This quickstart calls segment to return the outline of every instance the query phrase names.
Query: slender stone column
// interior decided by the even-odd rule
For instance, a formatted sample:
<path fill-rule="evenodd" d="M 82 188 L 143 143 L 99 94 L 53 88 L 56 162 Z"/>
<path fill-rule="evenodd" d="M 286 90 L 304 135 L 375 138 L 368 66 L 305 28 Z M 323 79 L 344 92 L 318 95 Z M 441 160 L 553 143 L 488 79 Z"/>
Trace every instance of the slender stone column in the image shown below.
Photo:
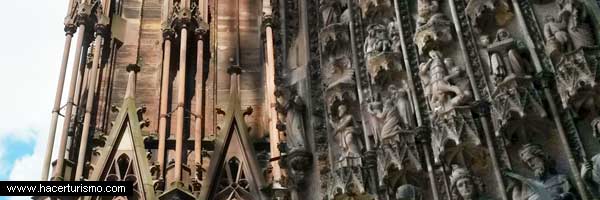
<path fill-rule="evenodd" d="M 424 125 L 424 121 L 422 117 L 420 106 L 418 105 L 419 101 L 417 95 L 417 88 L 415 85 L 415 81 L 413 77 L 413 69 L 409 59 L 411 59 L 414 57 L 410 57 L 408 53 L 409 49 L 407 43 L 412 41 L 405 39 L 410 36 L 405 35 L 403 24 L 401 11 L 400 4 L 402 0 L 394 0 L 394 7 L 396 19 L 396 25 L 399 33 L 400 39 L 400 43 L 402 51 L 403 59 L 406 70 L 408 83 L 411 93 L 410 98 L 412 98 L 414 103 L 413 107 L 415 110 L 415 114 L 417 125 L 419 128 L 420 133 L 418 135 L 425 138 L 420 139 L 425 141 L 420 145 L 424 153 L 429 181 L 432 193 L 432 198 L 435 200 L 439 200 L 438 188 L 435 176 L 431 150 L 430 149 L 431 145 L 429 137 L 431 137 L 429 131 L 431 130 L 425 130 Z M 413 51 L 415 55 L 413 60 L 417 60 L 416 56 L 416 51 Z M 405 2 L 403 2 L 405 6 L 409 5 Z M 405 24 L 407 27 L 410 26 L 410 21 L 409 24 Z M 410 29 L 406 31 L 410 31 Z"/>
<path fill-rule="evenodd" d="M 75 176 L 75 180 L 79 180 L 82 177 L 86 152 L 88 139 L 90 130 L 90 124 L 92 116 L 93 105 L 94 95 L 95 97 L 96 82 L 98 77 L 96 74 L 98 70 L 99 66 L 100 58 L 100 54 L 102 47 L 103 37 L 102 35 L 104 27 L 101 24 L 97 25 L 96 37 L 94 43 L 94 55 L 92 67 L 89 75 L 90 81 L 88 85 L 88 90 L 85 111 L 83 126 L 79 151 Z"/>
<path fill-rule="evenodd" d="M 159 174 L 159 180 L 164 180 L 163 176 L 164 176 L 165 161 L 166 141 L 167 115 L 168 110 L 169 94 L 170 63 L 171 51 L 171 42 L 173 35 L 172 30 L 168 29 L 163 32 L 164 42 L 164 54 L 163 58 L 162 81 L 161 85 L 160 106 L 159 133 L 158 152 Z"/>
<path fill-rule="evenodd" d="M 87 86 L 89 71 L 88 59 L 87 59 L 89 44 L 84 44 L 82 56 L 85 56 L 85 60 L 84 58 L 80 63 L 80 70 L 78 79 L 75 91 L 74 103 L 77 105 L 74 108 L 73 113 L 77 118 L 77 110 L 81 108 L 82 108 L 81 96 L 83 95 L 83 92 Z"/>
<path fill-rule="evenodd" d="M 74 97 L 76 84 L 77 82 L 78 68 L 82 54 L 82 45 L 84 40 L 86 27 L 84 23 L 80 23 L 79 27 L 78 40 L 76 45 L 75 58 L 73 62 L 73 66 L 72 70 L 68 96 L 67 101 L 65 108 L 65 113 L 59 148 L 57 160 L 52 180 L 58 181 L 64 179 L 63 175 L 66 146 L 68 137 L 69 126 L 71 122 L 72 118 L 72 114 L 74 105 Z"/>
<path fill-rule="evenodd" d="M 69 24 L 65 26 L 66 37 L 63 52 L 61 66 L 58 83 L 55 96 L 55 100 L 52 111 L 52 115 L 49 134 L 47 144 L 46 152 L 43 164 L 42 175 L 41 180 L 45 182 L 48 178 L 50 163 L 54 144 L 55 134 L 56 132 L 60 107 L 64 85 L 68 61 L 73 34 L 76 30 L 76 26 Z"/>
<path fill-rule="evenodd" d="M 267 16 L 265 21 L 266 27 L 265 29 L 266 33 L 266 51 L 267 56 L 266 71 L 266 93 L 267 97 L 269 122 L 268 124 L 269 128 L 269 136 L 270 144 L 271 158 L 275 158 L 280 156 L 280 152 L 278 148 L 279 140 L 279 132 L 277 129 L 277 116 L 278 114 L 275 108 L 276 103 L 275 90 L 275 62 L 273 37 L 273 33 L 271 21 L 271 16 Z M 280 166 L 278 162 L 271 162 L 273 178 L 273 188 L 282 188 L 281 181 L 282 175 Z"/>
<path fill-rule="evenodd" d="M 186 69 L 187 40 L 188 34 L 185 23 L 181 29 L 181 35 L 180 33 L 181 40 L 180 44 L 179 73 L 178 93 L 177 102 L 177 115 L 176 138 L 175 166 L 175 174 L 174 178 L 177 183 L 181 183 L 183 159 L 183 144 L 184 140 L 183 136 L 184 122 L 184 109 L 185 91 Z"/>
<path fill-rule="evenodd" d="M 201 167 L 202 159 L 202 141 L 203 137 L 202 132 L 202 119 L 204 115 L 202 111 L 203 102 L 204 76 L 204 36 L 206 33 L 206 29 L 202 28 L 198 28 L 195 30 L 198 39 L 197 44 L 197 58 L 196 93 L 196 107 L 195 111 L 194 140 L 194 158 L 196 167 Z"/>

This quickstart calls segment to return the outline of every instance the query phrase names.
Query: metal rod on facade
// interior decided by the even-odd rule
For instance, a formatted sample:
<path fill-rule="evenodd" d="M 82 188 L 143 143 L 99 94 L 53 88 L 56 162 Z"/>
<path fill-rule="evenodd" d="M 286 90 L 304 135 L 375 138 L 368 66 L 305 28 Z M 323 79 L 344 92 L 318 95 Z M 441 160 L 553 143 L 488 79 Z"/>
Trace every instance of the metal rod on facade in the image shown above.
<path fill-rule="evenodd" d="M 65 25 L 65 30 L 66 34 L 60 71 L 58 83 L 55 96 L 55 100 L 52 111 L 52 115 L 49 134 L 46 148 L 46 152 L 43 163 L 42 174 L 41 180 L 45 182 L 48 178 L 49 171 L 51 159 L 54 143 L 60 109 L 60 106 L 63 92 L 66 73 L 73 34 L 76 30 L 76 27 L 72 25 Z"/>
<path fill-rule="evenodd" d="M 62 130 L 57 160 L 52 180 L 62 180 L 65 178 L 63 176 L 66 146 L 68 137 L 69 127 L 71 121 L 73 108 L 74 104 L 73 102 L 77 80 L 78 68 L 82 54 L 82 46 L 85 35 L 85 24 L 81 23 L 79 26 L 78 40 L 76 46 L 75 56 L 73 64 L 73 68 L 71 73 L 71 77 L 67 102 L 65 108 L 65 115 Z"/>
<path fill-rule="evenodd" d="M 100 61 L 100 52 L 102 48 L 103 37 L 100 30 L 96 32 L 97 35 L 94 44 L 94 56 L 92 65 L 89 76 L 90 80 L 88 87 L 88 91 L 87 95 L 85 111 L 83 126 L 79 151 L 75 176 L 75 180 L 82 178 L 83 171 L 88 139 L 90 130 L 91 119 L 92 119 L 93 102 L 95 95 L 96 84 L 98 77 L 96 74 L 98 70 Z"/>
<path fill-rule="evenodd" d="M 175 171 L 175 176 L 174 178 L 176 182 L 181 182 L 182 174 L 183 145 L 184 113 L 185 90 L 186 72 L 186 67 L 187 41 L 188 33 L 185 23 L 181 29 L 180 53 L 179 64 L 179 76 L 177 104 L 177 117 L 176 136 Z"/>
<path fill-rule="evenodd" d="M 490 155 L 495 178 L 500 191 L 500 195 L 502 200 L 508 200 L 506 189 L 500 167 L 496 151 L 494 145 L 492 133 L 490 129 L 490 125 L 487 118 L 482 116 L 480 119 L 484 133 L 488 151 Z M 448 0 L 450 7 L 452 16 L 454 23 L 453 23 L 456 31 L 459 44 L 460 47 L 463 52 L 462 54 L 465 60 L 469 60 L 469 53 L 464 41 L 462 29 L 458 23 L 460 23 L 456 9 L 456 6 L 454 0 Z M 465 62 L 465 66 L 473 92 L 473 95 L 476 101 L 481 100 L 481 96 L 478 90 L 472 68 L 471 64 L 469 62 Z"/>

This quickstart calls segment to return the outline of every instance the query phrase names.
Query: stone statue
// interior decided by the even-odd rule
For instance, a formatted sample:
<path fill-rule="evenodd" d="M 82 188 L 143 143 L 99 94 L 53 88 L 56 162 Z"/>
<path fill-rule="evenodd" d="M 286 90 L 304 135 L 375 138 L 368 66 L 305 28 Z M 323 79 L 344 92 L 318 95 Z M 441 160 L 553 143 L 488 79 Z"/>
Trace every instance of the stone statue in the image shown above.
<path fill-rule="evenodd" d="M 443 61 L 441 52 L 433 50 L 429 52 L 430 59 L 425 63 L 419 65 L 419 74 L 424 83 L 426 89 L 425 94 L 428 96 L 433 112 L 442 112 L 450 110 L 464 99 L 464 92 L 459 87 L 452 85 L 445 80 L 448 75 L 446 67 Z"/>
<path fill-rule="evenodd" d="M 439 11 L 439 2 L 436 0 L 418 0 L 418 16 L 417 23 L 420 24 L 426 24 L 430 17 Z"/>
<path fill-rule="evenodd" d="M 428 54 L 429 51 L 438 49 L 442 45 L 453 41 L 453 22 L 449 20 L 441 13 L 436 13 L 431 15 L 427 20 L 418 24 L 414 37 L 414 40 L 418 48 L 420 54 L 424 55 Z"/>
<path fill-rule="evenodd" d="M 286 106 L 287 115 L 286 118 L 286 128 L 287 136 L 286 134 L 287 144 L 290 149 L 290 152 L 298 150 L 302 151 L 306 150 L 306 142 L 304 122 L 304 114 L 306 109 L 303 101 L 300 96 L 294 95 L 288 102 Z"/>
<path fill-rule="evenodd" d="M 397 29 L 397 24 L 395 19 L 393 20 L 391 20 L 388 24 L 388 28 L 389 38 L 391 39 L 392 43 L 391 48 L 393 53 L 401 53 L 401 40 L 398 28 Z"/>
<path fill-rule="evenodd" d="M 339 16 L 340 18 L 342 12 L 341 3 L 337 0 L 320 0 L 320 9 L 322 16 L 323 23 L 323 27 L 327 27 L 329 25 L 334 24 L 339 22 Z"/>
<path fill-rule="evenodd" d="M 517 77 L 524 77 L 527 73 L 527 66 L 529 65 L 527 61 L 521 57 L 516 47 L 515 42 L 510 33 L 505 29 L 499 29 L 497 32 L 496 37 L 494 41 L 488 48 L 491 53 L 490 60 L 492 71 L 492 75 L 495 80 L 497 85 L 509 80 L 513 79 Z"/>
<path fill-rule="evenodd" d="M 388 37 L 388 33 L 386 27 L 380 24 L 372 24 L 367 27 L 368 36 L 365 40 L 364 47 L 364 52 L 366 56 L 372 56 L 373 54 L 377 54 L 387 52 L 391 52 L 392 43 Z"/>
<path fill-rule="evenodd" d="M 588 191 L 596 198 L 600 198 L 600 154 L 596 154 L 596 155 L 592 157 L 591 162 L 586 162 L 586 163 L 582 165 L 581 174 L 582 179 L 585 181 Z"/>
<path fill-rule="evenodd" d="M 574 195 L 570 192 L 572 188 L 566 175 L 560 174 L 555 171 L 554 167 L 549 158 L 539 145 L 533 144 L 525 144 L 519 151 L 519 155 L 521 159 L 527 166 L 535 174 L 535 178 L 528 178 L 512 172 L 505 172 L 505 175 L 511 178 L 512 181 L 520 182 L 520 184 L 514 183 L 509 185 L 509 189 L 512 193 L 513 200 L 560 200 L 575 199 Z"/>
<path fill-rule="evenodd" d="M 545 39 L 546 41 L 545 50 L 547 54 L 556 59 L 559 54 L 566 49 L 569 41 L 569 37 L 567 31 L 567 25 L 566 21 L 562 20 L 562 18 L 556 18 L 549 15 L 545 17 L 544 32 Z"/>
<path fill-rule="evenodd" d="M 598 139 L 600 139 L 600 117 L 597 117 L 593 119 L 591 123 L 593 136 Z"/>
<path fill-rule="evenodd" d="M 568 25 L 567 28 L 572 44 L 573 51 L 582 47 L 588 47 L 596 45 L 593 38 L 594 37 L 588 24 L 584 22 L 588 16 L 586 9 L 582 3 L 577 0 L 558 0 L 557 2 L 560 10 L 558 15 L 566 21 Z"/>
<path fill-rule="evenodd" d="M 400 122 L 401 118 L 399 110 L 395 107 L 394 102 L 391 98 L 389 98 L 383 101 L 383 106 L 378 106 L 379 109 L 374 108 L 374 105 L 381 104 L 380 102 L 373 102 L 373 104 L 370 104 L 368 108 L 368 112 L 373 115 L 378 119 L 383 122 L 380 130 L 379 137 L 380 143 L 384 143 L 389 140 L 398 135 L 403 131 L 402 127 L 400 126 Z"/>
<path fill-rule="evenodd" d="M 392 99 L 395 103 L 395 105 L 398 110 L 400 114 L 402 125 L 407 129 L 415 126 L 414 112 L 410 97 L 410 92 L 405 81 L 402 81 L 401 88 L 391 84 L 388 88 L 388 92 L 390 93 Z"/>
<path fill-rule="evenodd" d="M 481 190 L 481 185 L 476 183 L 475 177 L 471 175 L 471 174 L 467 169 L 456 166 L 452 166 L 454 167 L 452 174 L 450 176 L 451 188 L 452 200 L 491 200 L 491 198 L 484 197 Z"/>
<path fill-rule="evenodd" d="M 464 96 L 463 102 L 469 100 L 473 97 L 472 96 L 470 88 L 470 83 L 466 73 L 466 70 L 461 66 L 457 66 L 452 58 L 444 58 L 444 63 L 448 69 L 449 73 L 449 74 L 446 78 L 446 79 L 450 84 L 455 85 L 460 88 L 463 92 Z"/>
<path fill-rule="evenodd" d="M 417 187 L 410 184 L 406 184 L 397 188 L 396 193 L 395 195 L 397 200 L 422 200 L 423 198 L 421 189 Z"/>
<path fill-rule="evenodd" d="M 339 159 L 339 161 L 348 161 L 348 165 L 357 165 L 352 161 L 360 158 L 360 141 L 356 132 L 355 122 L 354 118 L 351 113 L 347 113 L 348 109 L 346 105 L 342 103 L 337 108 L 337 121 L 332 120 L 335 119 L 330 112 L 329 120 L 338 143 L 342 150 L 342 154 Z"/>

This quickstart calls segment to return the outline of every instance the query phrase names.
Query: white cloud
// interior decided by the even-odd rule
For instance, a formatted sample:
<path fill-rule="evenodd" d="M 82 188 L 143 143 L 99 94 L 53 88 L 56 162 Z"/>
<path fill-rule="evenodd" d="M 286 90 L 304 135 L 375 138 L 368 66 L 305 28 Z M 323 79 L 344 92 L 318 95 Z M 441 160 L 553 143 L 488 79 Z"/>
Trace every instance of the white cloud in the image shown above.
<path fill-rule="evenodd" d="M 41 176 L 40 166 L 42 166 L 42 162 L 44 157 L 46 143 L 45 145 L 45 140 L 40 139 L 36 141 L 35 147 L 32 154 L 24 156 L 18 159 L 14 162 L 14 166 L 11 171 L 9 175 L 9 180 L 14 181 L 27 181 L 38 180 Z"/>
<path fill-rule="evenodd" d="M 0 99 L 0 143 L 0 177 L 7 177 L 11 180 L 38 180 L 40 177 L 42 162 L 46 148 L 47 137 L 59 70 L 64 42 L 63 21 L 66 11 L 68 0 L 49 1 L 45 0 L 33 0 L 29 1 L 6 1 L 4 5 L 0 7 L 0 18 L 7 19 L 19 18 L 19 20 L 3 20 L 3 27 L 7 27 L 7 31 L 0 32 L 0 91 L 3 95 Z M 34 152 L 28 155 L 11 155 L 13 158 L 8 158 L 11 150 L 6 148 L 6 141 L 21 142 L 32 145 L 19 147 L 24 152 Z M 75 38 L 72 43 L 72 50 L 70 54 L 74 54 Z M 23 9 L 35 14 L 22 14 Z M 66 99 L 66 89 L 63 95 L 63 105 Z M 60 122 L 56 136 L 60 137 Z M 64 89 L 68 88 L 68 74 Z M 14 166 L 11 168 L 3 169 L 2 166 Z M 20 197 L 20 199 L 30 199 L 27 197 Z"/>

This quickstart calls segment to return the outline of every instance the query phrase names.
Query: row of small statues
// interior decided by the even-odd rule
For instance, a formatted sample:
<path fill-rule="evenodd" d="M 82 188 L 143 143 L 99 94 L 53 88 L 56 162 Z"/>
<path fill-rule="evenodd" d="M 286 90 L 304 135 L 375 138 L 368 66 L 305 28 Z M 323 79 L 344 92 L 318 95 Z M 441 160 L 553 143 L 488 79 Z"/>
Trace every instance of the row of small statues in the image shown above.
<path fill-rule="evenodd" d="M 519 151 L 519 156 L 521 160 L 535 176 L 531 178 L 509 171 L 502 172 L 508 179 L 508 190 L 513 200 L 562 200 L 577 199 L 574 189 L 569 182 L 567 175 L 559 173 L 554 169 L 554 164 L 548 155 L 539 145 L 533 144 L 525 144 Z M 449 178 L 451 186 L 451 192 L 453 200 L 487 200 L 494 199 L 484 194 L 483 187 L 480 180 L 467 169 L 455 166 L 452 173 Z M 582 165 L 582 177 L 588 184 L 588 189 L 597 199 L 600 195 L 600 159 L 600 154 L 592 157 L 592 162 Z M 419 200 L 423 199 L 423 194 L 420 188 L 410 184 L 406 184 L 397 188 L 396 193 L 396 199 L 409 200 Z"/>

